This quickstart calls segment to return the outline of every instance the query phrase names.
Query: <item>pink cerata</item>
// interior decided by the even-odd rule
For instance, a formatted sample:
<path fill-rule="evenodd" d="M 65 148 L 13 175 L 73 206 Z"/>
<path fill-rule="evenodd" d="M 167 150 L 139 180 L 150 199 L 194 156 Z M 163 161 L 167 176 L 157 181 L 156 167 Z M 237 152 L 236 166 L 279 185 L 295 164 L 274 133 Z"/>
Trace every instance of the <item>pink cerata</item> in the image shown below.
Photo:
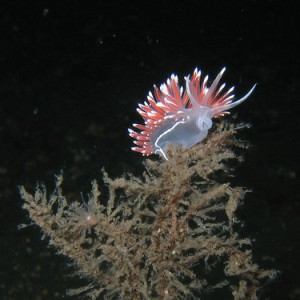
<path fill-rule="evenodd" d="M 136 124 L 132 125 L 140 131 L 129 130 L 129 134 L 134 140 L 136 146 L 131 149 L 144 155 L 159 154 L 167 159 L 165 152 L 166 147 L 170 144 L 177 144 L 189 148 L 203 140 L 207 135 L 209 130 L 212 126 L 212 118 L 229 114 L 228 110 L 238 105 L 247 99 L 253 91 L 256 85 L 254 85 L 246 95 L 240 99 L 234 101 L 233 87 L 224 92 L 225 83 L 218 87 L 221 78 L 226 69 L 225 66 L 214 80 L 210 86 L 208 86 L 208 75 L 201 81 L 201 72 L 196 68 L 193 73 L 192 77 L 185 76 L 185 89 L 178 84 L 178 77 L 173 73 L 166 83 L 162 84 L 159 89 L 154 84 L 154 96 L 150 90 L 145 104 L 139 104 L 138 113 L 144 118 L 144 125 Z"/>

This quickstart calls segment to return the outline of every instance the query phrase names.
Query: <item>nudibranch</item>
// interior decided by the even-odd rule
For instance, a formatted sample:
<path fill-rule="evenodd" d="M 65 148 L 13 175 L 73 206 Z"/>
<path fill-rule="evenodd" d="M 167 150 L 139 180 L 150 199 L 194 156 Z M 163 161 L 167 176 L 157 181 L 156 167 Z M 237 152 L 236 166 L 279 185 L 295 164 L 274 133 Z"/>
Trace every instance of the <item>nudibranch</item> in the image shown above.
<path fill-rule="evenodd" d="M 245 96 L 238 100 L 234 100 L 234 86 L 224 92 L 225 83 L 218 87 L 220 80 L 226 69 L 225 66 L 214 80 L 210 86 L 208 86 L 208 75 L 201 81 L 201 71 L 196 68 L 193 73 L 192 77 L 188 76 L 185 77 L 185 90 L 178 82 L 178 76 L 172 74 L 166 83 L 162 84 L 159 89 L 154 84 L 154 96 L 150 90 L 145 104 L 139 104 L 138 113 L 144 118 L 144 125 L 136 124 L 132 125 L 140 131 L 129 130 L 129 135 L 135 139 L 134 143 L 136 146 L 131 149 L 147 156 L 155 153 L 160 155 L 167 159 L 165 152 L 166 147 L 170 144 L 177 144 L 189 148 L 203 140 L 207 135 L 209 130 L 212 126 L 212 118 L 228 114 L 230 109 L 240 104 L 248 98 L 255 88 L 256 83 Z"/>

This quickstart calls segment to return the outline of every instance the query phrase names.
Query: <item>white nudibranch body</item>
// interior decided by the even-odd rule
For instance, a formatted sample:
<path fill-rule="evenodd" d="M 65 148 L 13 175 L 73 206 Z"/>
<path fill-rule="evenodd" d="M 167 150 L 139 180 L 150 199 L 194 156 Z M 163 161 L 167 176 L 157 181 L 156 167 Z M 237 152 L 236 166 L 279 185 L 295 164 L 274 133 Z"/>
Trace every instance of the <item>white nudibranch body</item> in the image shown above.
<path fill-rule="evenodd" d="M 136 146 L 131 149 L 146 155 L 155 153 L 159 154 L 167 159 L 165 151 L 168 144 L 177 144 L 189 148 L 203 140 L 207 135 L 209 130 L 212 126 L 212 118 L 229 114 L 228 110 L 238 105 L 247 99 L 253 91 L 256 85 L 254 85 L 246 95 L 238 100 L 234 101 L 233 87 L 224 92 L 225 84 L 218 87 L 221 78 L 226 69 L 224 67 L 208 88 L 208 76 L 207 75 L 201 83 L 201 72 L 196 68 L 191 78 L 189 76 L 185 77 L 186 85 L 185 91 L 178 83 L 178 77 L 173 74 L 166 84 L 162 84 L 159 89 L 154 85 L 154 95 L 150 92 L 144 104 L 139 104 L 138 113 L 144 118 L 145 125 L 135 124 L 132 125 L 141 131 L 137 132 L 129 129 L 130 136 L 134 138 Z"/>

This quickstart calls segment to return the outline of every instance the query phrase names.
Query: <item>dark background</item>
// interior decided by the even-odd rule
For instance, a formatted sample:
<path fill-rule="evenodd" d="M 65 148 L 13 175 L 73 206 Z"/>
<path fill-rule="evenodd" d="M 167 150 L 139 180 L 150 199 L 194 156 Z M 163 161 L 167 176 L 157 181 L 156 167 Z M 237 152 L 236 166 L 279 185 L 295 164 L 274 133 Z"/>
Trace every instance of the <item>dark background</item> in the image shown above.
<path fill-rule="evenodd" d="M 100 169 L 104 166 L 111 176 L 119 176 L 128 170 L 137 174 L 141 171 L 142 156 L 130 150 L 132 142 L 127 133 L 127 128 L 141 120 L 135 110 L 137 103 L 143 101 L 154 83 L 160 84 L 174 72 L 182 78 L 198 67 L 213 78 L 224 66 L 228 67 L 224 79 L 230 85 L 236 85 L 236 96 L 242 96 L 257 81 L 257 87 L 253 95 L 227 118 L 252 123 L 252 128 L 242 133 L 242 137 L 253 145 L 245 154 L 245 162 L 236 170 L 234 183 L 254 189 L 247 196 L 238 216 L 246 223 L 242 233 L 254 239 L 253 252 L 255 260 L 263 267 L 279 269 L 281 273 L 276 281 L 264 291 L 260 299 L 300 299 L 299 175 L 299 107 L 299 48 L 295 47 L 299 40 L 298 21 L 300 17 L 297 1 L 99 1 L 27 1 L 1 1 L 0 97 L 0 299 L 62 299 L 66 289 L 77 286 L 77 281 L 68 277 L 69 269 L 66 265 L 66 259 L 55 255 L 55 251 L 46 247 L 47 242 L 40 240 L 40 231 L 34 227 L 17 231 L 17 224 L 28 222 L 27 215 L 22 209 L 17 186 L 23 184 L 33 192 L 35 183 L 40 180 L 53 187 L 54 174 L 64 169 L 66 193 L 79 197 L 80 192 L 88 193 L 91 178 L 100 179 Z M 217 299 L 215 295 L 203 299 Z"/>

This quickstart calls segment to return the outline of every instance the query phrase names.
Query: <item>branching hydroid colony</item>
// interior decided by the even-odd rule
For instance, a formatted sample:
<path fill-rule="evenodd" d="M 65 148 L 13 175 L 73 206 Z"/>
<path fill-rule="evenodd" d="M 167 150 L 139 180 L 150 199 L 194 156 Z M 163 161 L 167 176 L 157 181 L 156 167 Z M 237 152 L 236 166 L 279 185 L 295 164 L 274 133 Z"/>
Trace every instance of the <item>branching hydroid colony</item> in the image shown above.
<path fill-rule="evenodd" d="M 145 171 L 142 177 L 129 176 L 112 179 L 103 171 L 103 179 L 109 190 L 109 199 L 102 199 L 97 183 L 93 181 L 88 203 L 83 206 L 80 201 L 71 203 L 64 197 L 61 187 L 63 176 L 57 176 L 55 189 L 51 196 L 47 196 L 45 185 L 38 185 L 33 196 L 21 187 L 21 195 L 24 200 L 23 206 L 32 221 L 39 226 L 49 240 L 49 244 L 73 261 L 79 276 L 87 278 L 91 284 L 84 287 L 68 291 L 68 295 L 80 295 L 94 299 L 201 299 L 205 290 L 214 293 L 214 289 L 224 289 L 224 300 L 230 292 L 233 299 L 257 299 L 260 288 L 277 274 L 272 270 L 262 270 L 252 260 L 250 238 L 240 238 L 236 231 L 241 223 L 236 216 L 236 211 L 247 190 L 230 185 L 229 181 L 232 171 L 226 163 L 241 160 L 237 150 L 245 144 L 235 139 L 236 130 L 244 127 L 219 123 L 203 142 L 199 143 L 188 149 L 184 149 L 180 146 L 169 145 L 163 150 L 168 160 L 162 158 L 154 160 L 146 159 L 144 163 Z M 222 175 L 222 183 L 217 181 Z"/>

